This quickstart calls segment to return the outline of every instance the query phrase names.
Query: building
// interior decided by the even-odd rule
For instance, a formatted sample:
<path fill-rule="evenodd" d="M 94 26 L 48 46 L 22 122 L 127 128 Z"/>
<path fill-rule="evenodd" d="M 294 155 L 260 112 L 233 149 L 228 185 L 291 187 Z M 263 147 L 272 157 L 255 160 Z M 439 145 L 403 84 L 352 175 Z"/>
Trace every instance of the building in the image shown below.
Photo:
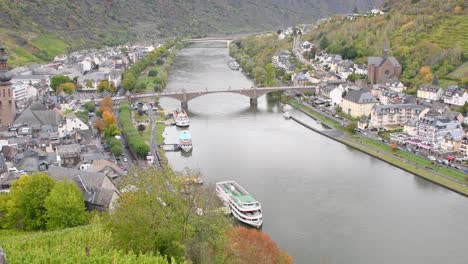
<path fill-rule="evenodd" d="M 426 85 L 420 87 L 417 92 L 417 97 L 420 98 L 433 101 L 437 101 L 440 100 L 443 94 L 443 90 L 439 87 L 430 85 Z"/>
<path fill-rule="evenodd" d="M 433 149 L 440 149 L 441 145 L 448 133 L 454 133 L 458 134 L 458 130 L 459 131 L 463 132 L 460 122 L 457 120 L 451 120 L 447 118 L 441 117 L 437 117 L 427 116 L 420 119 L 417 126 L 417 132 L 416 139 L 420 140 L 424 144 L 431 145 Z"/>
<path fill-rule="evenodd" d="M 461 141 L 464 135 L 462 130 L 455 130 L 448 133 L 447 134 L 443 139 L 440 145 L 440 148 L 442 152 L 448 153 L 452 153 L 459 152 L 461 145 Z"/>
<path fill-rule="evenodd" d="M 383 51 L 383 57 L 368 57 L 368 76 L 369 80 L 372 84 L 389 82 L 399 80 L 402 72 L 402 67 L 398 61 L 395 57 L 388 57 L 388 47 L 385 47 Z"/>
<path fill-rule="evenodd" d="M 115 201 L 119 198 L 119 194 L 114 184 L 105 174 L 76 169 L 53 166 L 49 166 L 47 171 L 48 175 L 56 181 L 66 180 L 75 183 L 82 192 L 86 207 L 89 210 L 96 210 L 101 211 L 112 210 Z"/>
<path fill-rule="evenodd" d="M 445 91 L 443 95 L 444 103 L 450 105 L 462 106 L 466 103 L 468 102 L 468 94 L 466 90 L 457 86 L 449 86 Z"/>
<path fill-rule="evenodd" d="M 340 105 L 342 101 L 342 97 L 344 90 L 343 86 L 341 85 L 338 86 L 334 85 L 328 85 L 320 89 L 320 94 L 325 97 L 331 99 L 331 104 L 334 105 Z"/>
<path fill-rule="evenodd" d="M 370 127 L 373 128 L 384 129 L 388 129 L 397 127 L 401 127 L 408 122 L 413 119 L 418 119 L 424 116 L 427 111 L 423 111 L 428 108 L 423 106 L 414 104 L 391 104 L 389 105 L 377 105 L 372 109 L 371 114 Z"/>
<path fill-rule="evenodd" d="M 342 100 L 341 107 L 343 112 L 354 117 L 368 116 L 373 108 L 378 102 L 372 95 L 368 89 L 366 88 L 350 87 L 346 95 Z"/>
<path fill-rule="evenodd" d="M 459 153 L 466 157 L 468 157 L 468 136 L 465 135 L 462 139 L 460 143 Z"/>
<path fill-rule="evenodd" d="M 8 58 L 5 49 L 4 45 L 0 43 L 0 127 L 7 127 L 11 125 L 14 121 L 16 114 L 16 107 L 14 98 L 14 94 L 11 81 L 11 75 L 8 71 L 8 64 L 7 66 Z"/>

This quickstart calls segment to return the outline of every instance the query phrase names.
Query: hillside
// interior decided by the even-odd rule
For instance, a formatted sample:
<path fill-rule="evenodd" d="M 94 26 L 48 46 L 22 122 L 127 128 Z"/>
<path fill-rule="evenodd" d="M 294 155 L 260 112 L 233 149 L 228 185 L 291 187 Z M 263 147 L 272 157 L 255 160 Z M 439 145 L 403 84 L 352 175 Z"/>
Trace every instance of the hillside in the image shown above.
<path fill-rule="evenodd" d="M 125 253 L 119 250 L 115 249 L 109 232 L 105 231 L 101 224 L 92 224 L 85 226 L 65 229 L 56 231 L 42 232 L 26 232 L 14 230 L 0 230 L 0 243 L 5 251 L 9 262 L 7 262 L 12 264 L 17 263 L 152 263 L 165 264 L 170 263 L 165 258 L 151 254 Z"/>
<path fill-rule="evenodd" d="M 366 62 L 367 56 L 380 55 L 385 42 L 388 41 L 390 45 L 390 52 L 399 60 L 403 67 L 402 81 L 413 87 L 412 91 L 423 82 L 419 73 L 422 66 L 430 66 L 435 80 L 444 86 L 451 84 L 466 83 L 466 62 L 468 58 L 468 9 L 463 0 L 449 0 L 445 1 L 431 0 L 391 0 L 384 4 L 390 8 L 390 12 L 384 15 L 373 17 L 362 17 L 352 21 L 337 16 L 322 24 L 313 32 L 304 38 L 312 41 L 333 53 L 339 53 L 359 62 Z"/>
<path fill-rule="evenodd" d="M 11 55 L 11 62 L 14 66 L 31 62 L 49 60 L 58 54 L 66 52 L 70 49 L 76 49 L 106 45 L 112 45 L 137 40 L 151 40 L 176 36 L 201 36 L 206 34 L 247 32 L 269 30 L 275 30 L 286 25 L 314 21 L 318 18 L 337 13 L 350 12 L 355 6 L 363 11 L 379 4 L 381 0 L 273 0 L 197 0 L 183 1 L 161 0 L 80 0 L 71 1 L 53 0 L 0 0 L 0 39 L 6 41 Z"/>

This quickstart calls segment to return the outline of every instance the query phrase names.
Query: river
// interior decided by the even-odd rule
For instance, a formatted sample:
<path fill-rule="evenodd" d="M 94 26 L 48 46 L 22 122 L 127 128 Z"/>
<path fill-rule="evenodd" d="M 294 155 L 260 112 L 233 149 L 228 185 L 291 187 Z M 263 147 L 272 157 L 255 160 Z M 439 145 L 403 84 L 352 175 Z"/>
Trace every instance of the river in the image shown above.
<path fill-rule="evenodd" d="M 465 253 L 468 246 L 468 202 L 466 198 L 313 132 L 292 121 L 283 119 L 276 99 L 265 96 L 259 98 L 257 107 L 251 107 L 247 97 L 233 94 L 213 94 L 197 98 L 188 103 L 194 149 L 190 156 L 183 156 L 179 153 L 167 153 L 170 165 L 179 171 L 187 167 L 201 170 L 206 183 L 224 180 L 236 180 L 262 203 L 264 218 L 263 232 L 269 234 L 282 249 L 287 250 L 297 263 L 410 263 L 414 264 L 467 263 Z M 187 47 L 179 53 L 169 79 L 167 90 L 191 90 L 249 87 L 253 84 L 239 72 L 230 70 L 226 64 L 228 49 L 215 43 L 204 44 L 200 43 Z M 176 127 L 168 127 L 165 132 L 167 143 L 177 143 L 178 133 Z M 176 100 L 162 98 L 161 103 L 164 108 L 174 109 L 180 105 Z"/>

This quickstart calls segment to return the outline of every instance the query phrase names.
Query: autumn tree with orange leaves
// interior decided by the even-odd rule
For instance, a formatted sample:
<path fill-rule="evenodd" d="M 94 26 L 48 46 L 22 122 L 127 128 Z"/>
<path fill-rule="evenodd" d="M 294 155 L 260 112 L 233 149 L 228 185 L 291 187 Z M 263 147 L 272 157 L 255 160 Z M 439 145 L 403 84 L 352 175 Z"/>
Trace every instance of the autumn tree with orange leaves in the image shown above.
<path fill-rule="evenodd" d="M 434 78 L 432 72 L 431 67 L 426 65 L 426 66 L 421 67 L 420 72 L 420 74 L 425 83 L 432 83 L 432 82 Z"/>
<path fill-rule="evenodd" d="M 102 113 L 103 112 L 108 111 L 112 113 L 113 111 L 113 102 L 111 97 L 109 96 L 105 96 L 101 101 L 99 105 L 100 105 L 100 109 Z"/>
<path fill-rule="evenodd" d="M 266 264 L 288 264 L 293 263 L 293 259 L 285 251 L 281 251 L 272 239 L 266 234 L 254 229 L 248 229 L 244 227 L 235 227 L 227 231 L 227 244 L 225 253 L 226 255 L 226 263 L 233 264 L 249 263 Z"/>
<path fill-rule="evenodd" d="M 110 127 L 115 125 L 117 123 L 117 119 L 113 113 L 113 102 L 111 98 L 112 97 L 106 96 L 101 100 L 100 104 L 100 108 L 99 110 L 102 114 L 102 118 L 97 118 L 94 124 L 94 127 L 99 130 L 100 134 L 101 133 Z"/>
<path fill-rule="evenodd" d="M 116 124 L 117 119 L 113 113 L 108 111 L 104 111 L 103 114 L 102 118 L 104 123 L 105 127 L 108 127 L 113 124 Z"/>

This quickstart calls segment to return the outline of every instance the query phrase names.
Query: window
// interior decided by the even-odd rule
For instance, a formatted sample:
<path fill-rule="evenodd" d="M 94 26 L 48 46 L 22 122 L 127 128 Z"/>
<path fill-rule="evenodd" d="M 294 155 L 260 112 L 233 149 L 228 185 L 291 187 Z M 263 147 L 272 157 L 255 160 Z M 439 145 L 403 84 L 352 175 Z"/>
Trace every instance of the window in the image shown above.
<path fill-rule="evenodd" d="M 386 73 L 384 74 L 388 76 L 390 73 L 391 72 L 387 69 L 387 71 L 386 69 L 384 73 Z"/>

